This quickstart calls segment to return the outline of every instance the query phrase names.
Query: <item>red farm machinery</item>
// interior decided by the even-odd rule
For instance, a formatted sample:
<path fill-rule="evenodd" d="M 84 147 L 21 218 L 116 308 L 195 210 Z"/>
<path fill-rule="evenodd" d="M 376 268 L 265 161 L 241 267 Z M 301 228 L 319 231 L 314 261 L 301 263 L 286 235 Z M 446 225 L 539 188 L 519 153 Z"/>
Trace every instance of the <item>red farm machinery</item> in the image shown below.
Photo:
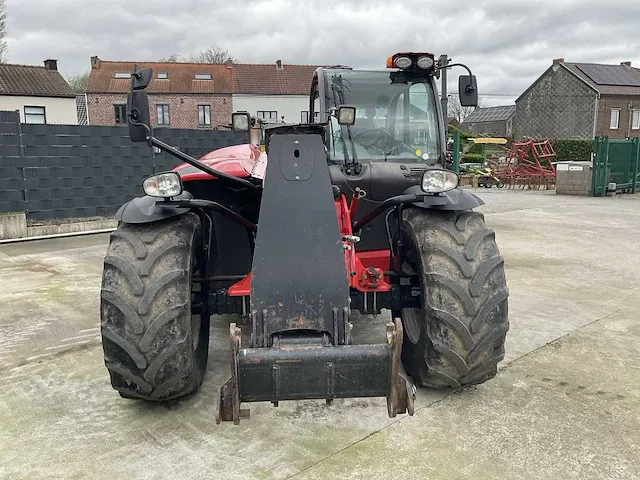
<path fill-rule="evenodd" d="M 499 180 L 501 184 L 507 188 L 547 189 L 555 187 L 556 171 L 554 162 L 555 154 L 553 147 L 548 139 L 540 141 L 529 139 L 512 143 L 504 163 L 491 162 L 490 168 L 493 176 Z"/>
<path fill-rule="evenodd" d="M 485 382 L 496 375 L 508 329 L 508 292 L 503 262 L 493 234 L 482 214 L 473 210 L 485 202 L 458 184 L 458 175 L 446 168 L 446 128 L 435 81 L 441 69 L 461 65 L 469 73 L 459 77 L 459 95 L 462 106 L 477 106 L 477 83 L 469 68 L 461 64 L 441 65 L 429 53 L 400 53 L 388 58 L 384 70 L 355 70 L 348 67 L 318 68 L 311 81 L 309 103 L 311 123 L 264 128 L 264 152 L 250 142 L 251 118 L 245 111 L 232 114 L 233 130 L 247 132 L 247 144 L 218 150 L 198 160 L 155 138 L 151 127 L 146 87 L 154 80 L 150 67 L 133 72 L 127 107 L 130 139 L 170 153 L 185 163 L 143 180 L 144 195 L 125 203 L 117 213 L 118 227 L 111 237 L 104 263 L 101 297 L 101 325 L 104 360 L 114 389 L 126 398 L 164 402 L 198 391 L 207 369 L 211 320 L 234 314 L 238 320 L 229 321 L 229 378 L 217 394 L 217 420 L 238 423 L 249 414 L 243 403 L 310 399 L 327 400 L 355 397 L 386 397 L 388 415 L 412 414 L 416 384 L 436 388 L 458 388 Z M 381 314 L 384 310 L 392 314 L 378 343 L 357 344 L 352 335 L 352 313 Z M 251 335 L 243 346 L 240 326 Z"/>

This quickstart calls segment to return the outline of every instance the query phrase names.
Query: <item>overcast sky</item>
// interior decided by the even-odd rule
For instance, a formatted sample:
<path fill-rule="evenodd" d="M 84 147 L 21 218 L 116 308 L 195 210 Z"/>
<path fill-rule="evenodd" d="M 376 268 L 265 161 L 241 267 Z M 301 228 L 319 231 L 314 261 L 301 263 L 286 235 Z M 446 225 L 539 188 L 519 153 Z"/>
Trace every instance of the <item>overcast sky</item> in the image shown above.
<path fill-rule="evenodd" d="M 173 53 L 188 55 L 214 44 L 225 48 L 242 62 L 272 63 L 279 59 L 286 63 L 337 63 L 360 67 L 383 67 L 387 56 L 397 51 L 429 51 L 437 55 L 447 53 L 453 60 L 466 63 L 477 76 L 482 105 L 510 103 L 559 56 L 571 61 L 614 63 L 629 61 L 640 68 L 640 0 L 438 0 L 396 0 L 392 2 L 365 0 L 91 0 L 6 0 L 8 45 L 7 62 L 39 65 L 46 58 L 56 58 L 63 74 L 78 73 L 88 69 L 91 55 L 96 55 L 105 60 L 155 60 Z M 456 68 L 452 73 L 454 79 L 465 71 Z"/>

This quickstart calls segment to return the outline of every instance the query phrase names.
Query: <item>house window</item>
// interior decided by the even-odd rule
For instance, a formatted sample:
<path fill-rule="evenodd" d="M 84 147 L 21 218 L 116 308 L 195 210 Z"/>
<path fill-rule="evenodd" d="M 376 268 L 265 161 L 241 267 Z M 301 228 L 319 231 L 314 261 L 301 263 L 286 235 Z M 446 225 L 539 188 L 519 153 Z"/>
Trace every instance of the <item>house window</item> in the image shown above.
<path fill-rule="evenodd" d="M 169 105 L 165 104 L 158 104 L 157 106 L 156 104 L 157 116 L 157 121 L 158 125 L 169 125 Z"/>
<path fill-rule="evenodd" d="M 40 124 L 45 124 L 46 120 L 45 107 L 41 106 L 25 106 L 24 111 L 25 123 Z"/>
<path fill-rule="evenodd" d="M 635 108 L 632 112 L 632 127 L 630 127 L 634 130 L 639 130 L 640 128 L 640 110 L 636 109 Z"/>
<path fill-rule="evenodd" d="M 212 75 L 208 73 L 196 73 L 195 75 L 195 79 L 198 80 L 210 80 L 212 79 Z"/>
<path fill-rule="evenodd" d="M 277 121 L 277 111 L 258 111 L 256 116 L 260 119 L 265 120 L 270 120 Z"/>
<path fill-rule="evenodd" d="M 126 108 L 126 104 L 115 104 L 114 106 L 115 122 L 116 125 L 120 125 L 127 124 Z"/>
<path fill-rule="evenodd" d="M 210 113 L 210 105 L 198 105 L 198 120 L 199 126 L 210 126 L 211 124 Z"/>
<path fill-rule="evenodd" d="M 115 72 L 114 77 L 114 78 L 121 79 L 127 79 L 131 78 L 131 73 L 127 72 Z"/>
<path fill-rule="evenodd" d="M 310 123 L 309 111 L 302 111 L 301 114 L 301 123 Z M 314 112 L 314 122 L 317 121 L 318 117 L 318 112 Z"/>
<path fill-rule="evenodd" d="M 168 77 L 168 72 L 158 72 L 157 78 L 160 79 L 167 79 Z"/>
<path fill-rule="evenodd" d="M 619 108 L 618 108 L 611 109 L 610 125 L 610 129 L 614 130 L 619 128 L 620 112 L 621 111 Z"/>

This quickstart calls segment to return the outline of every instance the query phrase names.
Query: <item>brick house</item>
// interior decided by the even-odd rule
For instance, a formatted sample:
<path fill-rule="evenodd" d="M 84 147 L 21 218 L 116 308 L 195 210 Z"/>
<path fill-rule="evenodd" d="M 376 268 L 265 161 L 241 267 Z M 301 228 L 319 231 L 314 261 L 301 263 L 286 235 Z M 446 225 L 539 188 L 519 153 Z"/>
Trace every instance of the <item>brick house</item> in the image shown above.
<path fill-rule="evenodd" d="M 234 83 L 233 100 L 234 111 L 245 111 L 269 123 L 304 123 L 308 121 L 310 88 L 314 72 L 319 66 L 309 65 L 283 64 L 281 60 L 277 60 L 274 64 L 233 64 Z"/>
<path fill-rule="evenodd" d="M 477 108 L 465 118 L 460 127 L 463 131 L 474 132 L 483 135 L 498 137 L 510 137 L 513 132 L 513 122 L 516 111 L 516 105 L 508 105 L 504 106 L 486 107 Z"/>
<path fill-rule="evenodd" d="M 57 60 L 51 59 L 44 61 L 44 66 L 7 64 L 0 64 L 0 111 L 19 111 L 21 123 L 58 124 L 74 125 L 78 123 L 76 108 L 76 95 L 58 70 Z"/>
<path fill-rule="evenodd" d="M 86 88 L 86 95 L 88 122 L 93 125 L 126 125 L 126 97 L 130 87 L 130 72 L 135 68 L 153 67 L 153 78 L 146 90 L 149 95 L 149 102 L 152 127 L 193 128 L 208 129 L 229 125 L 233 109 L 232 102 L 233 74 L 231 65 L 222 65 L 193 63 L 123 62 L 105 61 L 92 56 L 90 73 Z"/>
<path fill-rule="evenodd" d="M 583 137 L 608 136 L 612 138 L 640 137 L 640 69 L 632 67 L 631 62 L 624 62 L 619 65 L 565 62 L 563 58 L 554 59 L 552 64 L 516 101 L 515 131 L 516 139 L 525 136 L 557 138 L 562 137 Z"/>

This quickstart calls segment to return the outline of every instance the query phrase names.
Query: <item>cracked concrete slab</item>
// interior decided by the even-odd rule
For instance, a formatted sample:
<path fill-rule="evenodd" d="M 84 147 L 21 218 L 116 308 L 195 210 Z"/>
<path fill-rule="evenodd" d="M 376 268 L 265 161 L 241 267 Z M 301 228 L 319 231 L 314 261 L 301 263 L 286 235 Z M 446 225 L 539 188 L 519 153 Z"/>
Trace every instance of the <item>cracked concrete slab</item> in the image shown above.
<path fill-rule="evenodd" d="M 171 405 L 150 405 L 120 398 L 110 387 L 98 337 L 98 312 L 101 269 L 108 235 L 0 245 L 0 479 L 87 478 L 315 478 L 497 478 L 639 478 L 638 371 L 633 362 L 638 355 L 639 292 L 636 286 L 640 262 L 640 245 L 634 240 L 640 227 L 640 196 L 605 198 L 559 197 L 550 192 L 479 191 L 489 226 L 495 229 L 509 281 L 511 328 L 501 372 L 495 380 L 454 395 L 419 389 L 416 416 L 387 419 L 385 399 L 341 399 L 328 407 L 322 402 L 281 402 L 279 409 L 267 404 L 251 404 L 252 418 L 239 426 L 214 424 L 215 391 L 228 375 L 226 338 L 229 318 L 218 318 L 214 324 L 208 374 L 199 393 Z M 356 317 L 354 332 L 357 342 L 379 330 L 388 318 Z"/>

